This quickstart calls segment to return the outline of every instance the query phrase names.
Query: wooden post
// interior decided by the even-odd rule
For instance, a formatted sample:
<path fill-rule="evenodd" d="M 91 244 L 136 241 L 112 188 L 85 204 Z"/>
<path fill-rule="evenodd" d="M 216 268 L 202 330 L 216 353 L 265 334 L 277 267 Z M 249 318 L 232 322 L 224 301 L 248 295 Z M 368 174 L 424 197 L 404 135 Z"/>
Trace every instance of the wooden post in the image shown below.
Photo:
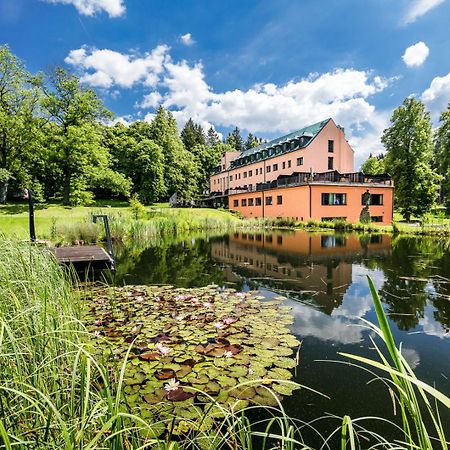
<path fill-rule="evenodd" d="M 34 217 L 34 200 L 32 191 L 29 189 L 25 189 L 24 196 L 24 198 L 28 200 L 29 212 L 29 226 L 30 238 L 31 242 L 35 242 L 36 240 L 35 226 Z"/>

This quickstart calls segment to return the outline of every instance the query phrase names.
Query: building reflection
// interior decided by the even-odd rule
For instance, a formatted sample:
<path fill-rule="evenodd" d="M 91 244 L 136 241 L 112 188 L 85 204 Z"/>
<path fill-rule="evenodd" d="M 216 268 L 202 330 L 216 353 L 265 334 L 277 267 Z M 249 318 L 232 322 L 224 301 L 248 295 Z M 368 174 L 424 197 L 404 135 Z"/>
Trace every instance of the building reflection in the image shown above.
<path fill-rule="evenodd" d="M 211 254 L 214 259 L 226 265 L 225 275 L 228 282 L 237 282 L 242 276 L 259 285 L 296 299 L 312 304 L 328 314 L 341 305 L 345 294 L 352 283 L 352 264 L 378 256 L 388 256 L 391 252 L 391 236 L 381 234 L 360 237 L 355 234 L 315 234 L 304 231 L 288 232 L 259 233 L 239 232 L 219 241 L 211 242 Z"/>

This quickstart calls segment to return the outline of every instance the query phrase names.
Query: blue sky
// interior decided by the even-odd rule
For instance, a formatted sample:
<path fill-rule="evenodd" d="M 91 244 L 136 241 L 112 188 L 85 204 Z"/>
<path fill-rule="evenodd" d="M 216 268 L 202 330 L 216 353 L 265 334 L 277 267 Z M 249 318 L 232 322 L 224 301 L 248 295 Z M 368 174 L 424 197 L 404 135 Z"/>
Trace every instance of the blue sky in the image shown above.
<path fill-rule="evenodd" d="M 30 71 L 47 70 L 55 65 L 65 65 L 79 74 L 85 83 L 94 87 L 120 121 L 149 120 L 160 102 L 174 112 L 181 127 L 189 116 L 206 126 L 212 125 L 224 134 L 234 125 L 265 138 L 271 138 L 331 116 L 345 128 L 347 136 L 356 151 L 358 164 L 371 152 L 378 153 L 382 148 L 379 139 L 393 110 L 407 95 L 414 95 L 425 102 L 435 121 L 450 99 L 450 0 L 228 0 L 162 1 L 146 0 L 0 0 L 0 42 L 9 44 L 13 52 L 25 61 Z"/>

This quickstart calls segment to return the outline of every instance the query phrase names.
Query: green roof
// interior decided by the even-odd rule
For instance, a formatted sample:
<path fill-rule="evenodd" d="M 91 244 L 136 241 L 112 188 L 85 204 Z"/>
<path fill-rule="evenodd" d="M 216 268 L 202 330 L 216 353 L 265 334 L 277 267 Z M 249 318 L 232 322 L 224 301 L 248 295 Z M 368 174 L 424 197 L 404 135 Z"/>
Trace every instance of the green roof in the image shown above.
<path fill-rule="evenodd" d="M 308 143 L 318 134 L 331 119 L 329 118 L 322 121 L 302 128 L 284 136 L 275 139 L 269 142 L 265 143 L 253 148 L 243 151 L 236 159 L 249 156 L 256 153 L 261 151 L 292 140 L 304 136 L 311 138 Z"/>

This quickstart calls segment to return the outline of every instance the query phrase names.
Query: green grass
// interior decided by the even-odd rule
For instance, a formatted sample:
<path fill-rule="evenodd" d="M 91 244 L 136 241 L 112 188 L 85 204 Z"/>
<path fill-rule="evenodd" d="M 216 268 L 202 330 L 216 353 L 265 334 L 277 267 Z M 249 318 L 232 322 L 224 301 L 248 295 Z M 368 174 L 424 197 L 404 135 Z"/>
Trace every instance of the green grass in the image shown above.
<path fill-rule="evenodd" d="M 125 219 L 132 218 L 131 210 L 127 202 L 111 201 L 99 201 L 94 205 L 87 207 L 65 207 L 59 204 L 35 204 L 35 216 L 36 234 L 38 239 L 54 239 L 60 230 L 74 225 L 88 222 L 90 213 L 106 213 L 111 216 L 122 215 Z M 171 209 L 167 203 L 162 203 L 146 208 L 150 215 L 161 215 L 174 218 L 180 221 L 188 222 L 194 220 L 213 220 L 222 221 L 236 220 L 232 214 L 227 211 L 203 208 L 189 208 Z M 24 239 L 29 238 L 28 211 L 27 203 L 0 205 L 0 232 L 6 236 Z"/>

